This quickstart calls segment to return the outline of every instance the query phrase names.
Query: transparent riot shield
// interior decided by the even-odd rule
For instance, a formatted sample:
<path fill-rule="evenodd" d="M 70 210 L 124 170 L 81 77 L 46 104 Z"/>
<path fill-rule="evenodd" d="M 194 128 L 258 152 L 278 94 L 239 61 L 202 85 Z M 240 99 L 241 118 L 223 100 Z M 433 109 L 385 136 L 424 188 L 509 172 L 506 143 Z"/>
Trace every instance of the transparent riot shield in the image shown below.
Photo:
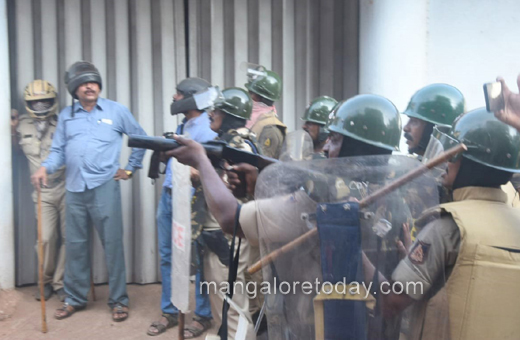
<path fill-rule="evenodd" d="M 443 152 L 453 147 L 459 143 L 458 141 L 449 136 L 450 127 L 435 126 L 426 149 L 421 162 L 425 163 L 432 159 Z M 432 173 L 436 178 L 440 178 L 444 173 L 448 164 L 443 163 L 432 169 Z"/>
<path fill-rule="evenodd" d="M 313 146 L 313 142 L 309 134 L 302 130 L 297 130 L 287 134 L 284 141 L 279 159 L 281 161 L 294 161 L 309 160 L 313 158 L 314 149 Z"/>
<path fill-rule="evenodd" d="M 399 313 L 387 318 L 383 317 L 381 291 L 384 283 L 391 283 L 392 274 L 407 253 L 399 247 L 399 240 L 407 245 L 403 225 L 412 225 L 418 217 L 413 214 L 411 206 L 417 192 L 421 193 L 422 210 L 438 205 L 438 195 L 435 181 L 429 176 L 423 175 L 407 182 L 396 190 L 372 200 L 369 205 L 366 200 L 383 187 L 421 165 L 418 161 L 405 156 L 395 155 L 330 159 L 326 160 L 280 163 L 267 168 L 259 175 L 255 194 L 260 245 L 262 257 L 276 251 L 284 252 L 272 262 L 263 266 L 263 280 L 260 292 L 265 294 L 270 339 L 397 339 L 410 333 L 410 312 Z M 290 250 L 281 247 L 315 228 L 317 232 Z M 375 267 L 380 275 L 375 275 Z"/>
<path fill-rule="evenodd" d="M 440 154 L 456 146 L 460 142 L 449 136 L 450 127 L 445 127 L 435 126 L 422 159 L 423 165 Z M 442 186 L 443 177 L 446 173 L 447 165 L 448 162 L 444 162 L 431 169 L 429 173 L 437 182 L 440 203 L 449 203 L 452 199 L 452 194 L 451 190 Z M 414 236 L 416 232 L 414 229 Z"/>

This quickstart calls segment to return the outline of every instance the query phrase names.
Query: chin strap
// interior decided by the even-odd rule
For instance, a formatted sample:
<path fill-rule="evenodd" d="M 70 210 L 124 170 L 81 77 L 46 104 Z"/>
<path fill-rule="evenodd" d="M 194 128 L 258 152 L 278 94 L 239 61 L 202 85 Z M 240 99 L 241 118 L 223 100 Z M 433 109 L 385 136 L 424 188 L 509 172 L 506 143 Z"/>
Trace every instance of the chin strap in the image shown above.
<path fill-rule="evenodd" d="M 75 102 L 74 98 L 72 98 L 71 111 L 72 109 L 71 113 L 71 117 L 74 118 L 75 116 Z"/>

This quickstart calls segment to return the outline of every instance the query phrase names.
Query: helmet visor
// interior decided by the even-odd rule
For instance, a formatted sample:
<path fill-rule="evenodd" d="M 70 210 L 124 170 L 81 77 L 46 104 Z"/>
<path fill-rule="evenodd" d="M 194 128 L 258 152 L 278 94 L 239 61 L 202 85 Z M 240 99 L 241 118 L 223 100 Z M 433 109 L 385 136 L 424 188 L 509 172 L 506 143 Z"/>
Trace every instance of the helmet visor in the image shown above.
<path fill-rule="evenodd" d="M 246 71 L 247 79 L 248 83 L 250 83 L 260 77 L 264 77 L 267 75 L 266 72 L 266 68 L 260 65 L 252 63 L 244 62 L 243 62 L 240 67 L 241 71 Z"/>
<path fill-rule="evenodd" d="M 55 99 L 51 98 L 52 99 L 45 99 L 30 101 L 26 103 L 36 116 L 43 117 L 45 117 L 53 107 L 55 103 Z"/>
<path fill-rule="evenodd" d="M 449 135 L 450 128 L 442 126 L 435 126 L 433 131 L 421 162 L 425 163 L 439 155 L 444 152 L 461 143 L 459 141 Z M 432 173 L 435 178 L 440 178 L 445 171 L 447 166 L 447 161 L 438 165 L 431 170 Z M 462 153 L 460 153 L 450 159 L 449 162 L 456 162 L 460 157 Z"/>
<path fill-rule="evenodd" d="M 215 87 L 210 87 L 202 91 L 195 93 L 193 96 L 198 110 L 202 110 L 206 109 L 210 107 L 216 106 L 225 101 L 223 95 L 218 86 L 213 86 Z"/>

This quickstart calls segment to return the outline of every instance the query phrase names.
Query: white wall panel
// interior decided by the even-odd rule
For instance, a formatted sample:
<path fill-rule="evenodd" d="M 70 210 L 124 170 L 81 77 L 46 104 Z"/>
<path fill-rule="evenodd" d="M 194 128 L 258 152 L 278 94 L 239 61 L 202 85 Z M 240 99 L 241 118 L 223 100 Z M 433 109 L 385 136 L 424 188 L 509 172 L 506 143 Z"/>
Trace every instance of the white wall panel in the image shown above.
<path fill-rule="evenodd" d="M 107 19 L 113 21 L 115 33 L 115 41 L 109 41 L 106 43 L 115 45 L 115 78 L 108 80 L 115 82 L 115 97 L 113 99 L 131 109 L 130 51 L 129 42 L 129 16 L 117 15 L 120 13 L 128 13 L 128 0 L 113 0 L 113 17 Z M 132 282 L 134 269 L 135 232 L 134 231 L 138 226 L 133 217 L 133 202 L 139 203 L 139 199 L 133 196 L 132 191 L 133 181 L 123 181 L 121 184 L 121 192 L 122 202 L 124 238 L 125 250 L 125 260 L 127 275 L 127 281 Z M 131 151 L 126 145 L 127 138 L 125 136 L 120 158 L 120 164 L 126 164 Z M 155 280 L 155 274 L 148 279 Z"/>
<path fill-rule="evenodd" d="M 299 114 L 304 114 L 295 112 L 296 101 L 295 90 L 295 48 L 294 13 L 294 0 L 283 0 L 283 30 L 282 34 L 283 38 L 283 71 L 282 75 L 283 81 L 283 120 L 290 132 L 300 127 L 296 125 L 296 121 L 299 117 Z"/>
<path fill-rule="evenodd" d="M 271 1 L 265 1 L 259 0 L 259 9 L 258 13 L 259 19 L 259 35 L 258 39 L 259 43 L 259 63 L 268 69 L 272 69 L 272 46 L 271 42 L 272 34 L 272 26 Z"/>
<path fill-rule="evenodd" d="M 171 116 L 170 111 L 170 105 L 172 102 L 172 97 L 176 90 L 176 78 L 178 66 L 178 58 L 184 59 L 184 54 L 176 55 L 176 49 L 184 45 L 184 36 L 176 36 L 175 31 L 175 15 L 177 10 L 171 0 L 161 0 L 161 48 L 162 63 L 160 66 L 162 70 L 162 89 L 163 125 L 165 131 L 175 131 L 177 124 L 177 119 Z M 160 135 L 161 131 L 156 131 L 156 135 Z M 179 10 L 182 11 L 181 7 Z"/>
<path fill-rule="evenodd" d="M 57 9 L 56 0 L 45 0 L 45 6 L 41 6 L 41 20 L 42 24 L 41 31 L 41 38 L 44 43 L 44 48 L 42 48 L 42 75 L 44 79 L 52 83 L 56 88 L 59 82 L 63 81 L 58 73 L 58 40 Z"/>
<path fill-rule="evenodd" d="M 32 15 L 32 0 L 22 0 L 16 2 L 16 12 L 17 54 L 17 61 L 18 69 L 15 73 L 17 77 L 18 86 L 17 90 L 18 94 L 19 108 L 24 108 L 23 99 L 23 91 L 26 85 L 34 79 L 34 53 Z M 22 109 L 19 113 L 23 113 Z"/>
<path fill-rule="evenodd" d="M 63 2 L 64 6 L 64 27 L 59 29 L 63 29 L 65 38 L 64 45 L 60 48 L 64 48 L 65 58 L 64 68 L 66 69 L 76 62 L 83 59 L 82 43 L 81 8 L 81 0 L 67 0 Z M 66 91 L 66 105 L 70 105 L 71 101 L 71 95 Z"/>
<path fill-rule="evenodd" d="M 154 129 L 153 104 L 152 54 L 151 33 L 151 13 L 150 2 L 144 1 L 135 1 L 136 24 L 136 36 L 134 37 L 136 46 L 136 55 L 131 56 L 136 60 L 137 69 L 135 70 L 137 78 L 132 81 L 137 82 L 138 93 L 134 94 L 137 98 L 137 107 L 132 107 L 134 114 L 137 112 L 138 121 L 146 132 L 151 135 L 155 133 Z M 156 251 L 156 239 L 155 216 L 156 205 L 154 192 L 149 180 L 146 176 L 146 172 L 142 172 L 132 181 L 139 181 L 133 184 L 138 187 L 138 193 L 140 202 L 137 214 L 137 224 L 143 227 L 138 230 L 140 241 L 138 245 L 140 261 L 136 275 L 142 276 L 144 278 L 151 276 L 157 272 Z M 143 160 L 143 164 L 148 165 L 151 154 L 148 150 Z"/>
<path fill-rule="evenodd" d="M 243 87 L 247 80 L 246 72 L 240 71 L 240 66 L 243 62 L 247 62 L 249 60 L 248 55 L 248 46 L 247 13 L 247 1 L 239 0 L 234 0 L 234 29 L 235 33 L 234 40 L 234 62 L 235 86 Z"/>
<path fill-rule="evenodd" d="M 219 85 L 222 89 L 224 85 L 224 38 L 224 19 L 223 0 L 213 0 L 211 3 L 211 20 L 209 24 L 211 28 L 211 44 L 209 52 L 211 55 L 211 80 L 214 85 Z M 205 49 L 201 53 L 207 53 Z"/>
<path fill-rule="evenodd" d="M 0 120 L 0 143 L 3 147 L 0 151 L 0 167 L 3 169 L 0 184 L 0 191 L 4 195 L 0 209 L 0 290 L 13 289 L 15 284 L 15 235 L 13 207 L 13 176 L 11 166 L 12 158 L 10 144 L 11 146 L 11 123 L 10 118 L 11 104 L 9 80 L 10 76 L 9 63 L 9 49 L 7 13 L 6 0 L 0 0 L 0 73 L 3 78 L 0 84 L 0 101 L 1 105 L 0 112 L 2 118 Z"/>

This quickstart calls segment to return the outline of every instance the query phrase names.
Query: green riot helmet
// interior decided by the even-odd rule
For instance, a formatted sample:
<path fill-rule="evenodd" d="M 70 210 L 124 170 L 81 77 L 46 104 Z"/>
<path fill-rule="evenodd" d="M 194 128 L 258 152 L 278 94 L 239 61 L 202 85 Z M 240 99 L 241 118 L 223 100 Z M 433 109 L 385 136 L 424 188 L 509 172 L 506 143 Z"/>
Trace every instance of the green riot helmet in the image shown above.
<path fill-rule="evenodd" d="M 272 71 L 266 70 L 262 72 L 263 74 L 252 77 L 249 81 L 245 86 L 248 90 L 262 97 L 274 102 L 280 99 L 282 91 L 282 81 L 278 75 L 278 74 Z"/>
<path fill-rule="evenodd" d="M 222 90 L 223 99 L 215 104 L 215 108 L 224 112 L 232 116 L 246 120 L 250 118 L 252 110 L 252 100 L 248 93 L 244 90 L 240 88 L 236 87 L 233 87 Z"/>
<path fill-rule="evenodd" d="M 494 115 L 489 113 L 485 108 L 480 108 L 469 112 L 459 117 L 453 124 L 451 130 L 447 133 L 440 129 L 435 131 L 440 138 L 438 138 L 444 150 L 448 149 L 460 142 L 466 145 L 468 150 L 462 153 L 462 156 L 481 164 L 500 170 L 511 172 L 520 173 L 520 133 L 514 128 L 498 120 Z"/>
<path fill-rule="evenodd" d="M 333 131 L 371 145 L 385 149 L 395 151 L 399 150 L 399 144 L 401 133 L 401 121 L 399 112 L 392 102 L 385 98 L 377 95 L 366 94 L 356 96 L 341 102 L 336 106 L 329 116 L 329 120 L 326 127 L 329 131 Z"/>
<path fill-rule="evenodd" d="M 326 96 L 321 96 L 312 100 L 301 119 L 304 121 L 309 121 L 317 124 L 326 125 L 328 120 L 329 115 L 334 108 L 338 102 L 334 99 L 330 97 Z"/>
<path fill-rule="evenodd" d="M 463 94 L 456 88 L 447 84 L 431 84 L 417 91 L 412 97 L 404 114 L 408 116 L 423 120 L 439 126 L 451 126 L 454 120 L 465 111 L 465 102 Z"/>

